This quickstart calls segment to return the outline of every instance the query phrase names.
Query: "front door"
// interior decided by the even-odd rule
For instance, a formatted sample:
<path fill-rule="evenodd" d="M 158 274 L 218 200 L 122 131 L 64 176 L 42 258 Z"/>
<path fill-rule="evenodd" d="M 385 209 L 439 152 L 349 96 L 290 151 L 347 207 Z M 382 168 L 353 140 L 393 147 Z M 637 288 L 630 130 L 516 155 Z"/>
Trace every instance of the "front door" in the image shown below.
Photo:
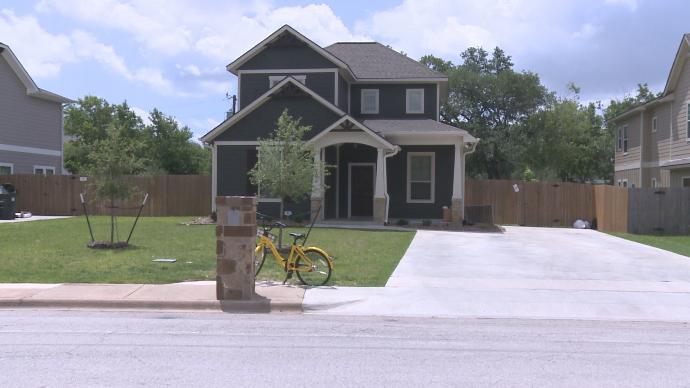
<path fill-rule="evenodd" d="M 349 199 L 350 217 L 373 217 L 373 212 L 374 179 L 375 173 L 375 166 L 372 164 L 350 164 L 349 169 L 349 190 L 350 194 Z"/>

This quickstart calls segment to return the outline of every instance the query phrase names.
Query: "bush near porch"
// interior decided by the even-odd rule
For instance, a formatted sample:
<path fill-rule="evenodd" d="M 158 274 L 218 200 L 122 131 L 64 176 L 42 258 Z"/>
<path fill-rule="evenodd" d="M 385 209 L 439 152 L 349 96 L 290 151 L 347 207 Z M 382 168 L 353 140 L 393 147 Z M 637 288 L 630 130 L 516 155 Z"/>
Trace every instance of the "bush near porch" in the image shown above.
<path fill-rule="evenodd" d="M 0 224 L 0 282 L 55 283 L 79 282 L 90 283 L 166 283 L 193 280 L 214 280 L 216 266 L 214 225 L 180 225 L 191 219 L 179 217 L 147 217 L 140 219 L 131 241 L 134 247 L 123 250 L 93 250 L 86 247 L 89 237 L 86 221 L 82 216 L 67 219 Z M 331 285 L 366 286 L 383 286 L 410 244 L 415 232 L 373 231 L 315 228 L 310 237 L 310 243 L 324 247 L 332 255 L 337 257 Z M 284 276 L 274 262 L 267 262 L 260 278 L 283 281 Z M 108 231 L 109 217 L 91 217 L 97 239 L 102 239 Z M 125 240 L 134 217 L 120 217 L 118 222 L 120 238 Z M 158 258 L 177 258 L 177 263 L 156 263 L 151 261 Z"/>

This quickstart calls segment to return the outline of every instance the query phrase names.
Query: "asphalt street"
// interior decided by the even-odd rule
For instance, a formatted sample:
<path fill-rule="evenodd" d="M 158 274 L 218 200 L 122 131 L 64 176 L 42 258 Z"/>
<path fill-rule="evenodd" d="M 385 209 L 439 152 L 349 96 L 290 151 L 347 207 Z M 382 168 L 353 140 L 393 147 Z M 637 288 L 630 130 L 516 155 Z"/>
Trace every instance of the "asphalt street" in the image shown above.
<path fill-rule="evenodd" d="M 403 318 L 299 315 L 239 315 L 216 313 L 122 312 L 32 310 L 0 310 L 0 387 L 65 386 L 218 386 L 231 387 L 254 386 L 348 386 L 622 386 L 686 386 L 690 384 L 690 328 L 686 323 L 550 320 Z"/>

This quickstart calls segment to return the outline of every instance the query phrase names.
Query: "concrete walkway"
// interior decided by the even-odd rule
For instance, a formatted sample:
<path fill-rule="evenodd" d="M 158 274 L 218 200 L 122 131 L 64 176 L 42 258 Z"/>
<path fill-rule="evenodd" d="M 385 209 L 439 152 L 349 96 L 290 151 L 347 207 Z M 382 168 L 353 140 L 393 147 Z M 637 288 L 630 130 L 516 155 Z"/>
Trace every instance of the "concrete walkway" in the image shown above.
<path fill-rule="evenodd" d="M 305 312 L 322 314 L 464 317 L 635 320 L 690 321 L 690 258 L 590 230 L 508 227 L 504 234 L 419 231 L 384 288 L 323 288 L 307 290 L 304 302 Z"/>
<path fill-rule="evenodd" d="M 100 308 L 184 310 L 210 310 L 232 312 L 300 312 L 304 291 L 303 287 L 285 286 L 267 282 L 256 283 L 257 298 L 249 301 L 216 301 L 216 281 L 204 281 L 167 284 L 0 284 L 0 307 Z"/>

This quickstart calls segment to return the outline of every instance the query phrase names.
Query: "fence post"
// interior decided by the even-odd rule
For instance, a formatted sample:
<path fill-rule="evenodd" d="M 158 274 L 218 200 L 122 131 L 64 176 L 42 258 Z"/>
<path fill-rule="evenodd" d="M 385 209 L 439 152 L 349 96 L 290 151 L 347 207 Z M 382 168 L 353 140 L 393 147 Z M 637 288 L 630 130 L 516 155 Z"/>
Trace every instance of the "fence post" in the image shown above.
<path fill-rule="evenodd" d="M 255 288 L 254 262 L 253 257 L 255 246 L 257 228 L 256 221 L 256 197 L 228 197 L 218 196 L 216 200 L 217 217 L 216 236 L 217 267 L 216 288 L 218 300 L 235 299 L 249 300 L 254 296 Z"/>

